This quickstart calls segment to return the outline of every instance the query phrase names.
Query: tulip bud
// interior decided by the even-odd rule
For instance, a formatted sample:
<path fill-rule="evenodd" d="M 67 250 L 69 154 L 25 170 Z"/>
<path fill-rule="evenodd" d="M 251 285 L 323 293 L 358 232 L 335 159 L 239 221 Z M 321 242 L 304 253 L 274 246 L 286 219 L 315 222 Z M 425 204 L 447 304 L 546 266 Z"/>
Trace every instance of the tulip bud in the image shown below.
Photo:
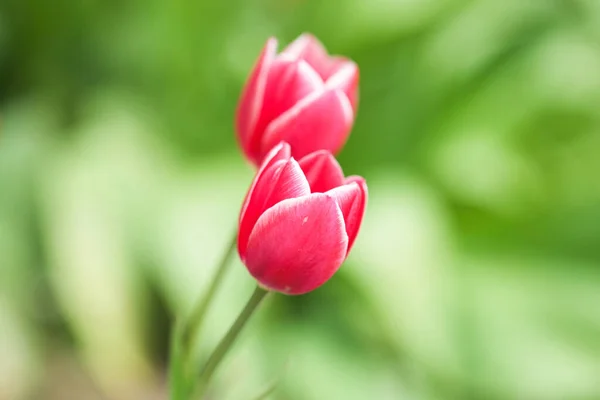
<path fill-rule="evenodd" d="M 241 210 L 239 223 L 238 250 L 242 261 L 252 276 L 266 289 L 292 295 L 303 294 L 316 289 L 332 277 L 346 258 L 357 236 L 365 210 L 367 198 L 367 187 L 363 178 L 358 176 L 345 178 L 339 165 L 330 152 L 323 150 L 309 154 L 297 162 L 291 155 L 291 146 L 283 142 L 273 148 L 265 158 L 249 190 Z"/>
<path fill-rule="evenodd" d="M 236 127 L 238 140 L 247 158 L 256 165 L 260 165 L 263 158 L 275 145 L 282 141 L 289 142 L 293 157 L 300 158 L 314 151 L 322 149 L 337 153 L 344 145 L 352 127 L 357 106 L 358 76 L 358 68 L 355 63 L 343 57 L 329 56 L 320 42 L 313 35 L 303 34 L 279 54 L 276 54 L 277 42 L 275 38 L 269 38 L 243 90 L 237 110 Z"/>

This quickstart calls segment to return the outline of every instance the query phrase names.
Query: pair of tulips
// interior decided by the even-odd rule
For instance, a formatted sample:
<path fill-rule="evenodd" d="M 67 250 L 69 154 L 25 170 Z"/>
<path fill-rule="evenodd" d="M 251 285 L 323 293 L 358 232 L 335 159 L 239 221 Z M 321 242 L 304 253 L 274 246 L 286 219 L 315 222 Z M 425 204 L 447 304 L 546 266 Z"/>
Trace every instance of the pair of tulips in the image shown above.
<path fill-rule="evenodd" d="M 358 176 L 345 177 L 340 166 L 333 155 L 343 147 L 352 127 L 357 104 L 358 69 L 354 63 L 344 58 L 329 56 L 321 44 L 311 35 L 303 35 L 277 55 L 275 38 L 268 40 L 244 88 L 237 112 L 236 125 L 238 139 L 246 157 L 258 170 L 243 203 L 239 219 L 237 246 L 241 260 L 259 284 L 236 320 L 204 364 L 197 382 L 188 381 L 193 376 L 186 376 L 181 387 L 177 385 L 180 364 L 193 366 L 194 345 L 206 311 L 223 275 L 230 251 L 226 253 L 209 288 L 181 330 L 178 339 L 171 370 L 173 381 L 173 399 L 188 399 L 187 394 L 204 394 L 216 369 L 249 318 L 268 292 L 273 291 L 291 295 L 305 294 L 321 286 L 334 275 L 346 258 L 357 236 L 363 217 L 367 200 L 367 187 L 363 178 Z"/>
<path fill-rule="evenodd" d="M 345 260 L 357 236 L 363 217 L 367 200 L 367 188 L 364 178 L 357 176 L 345 177 L 334 156 L 344 145 L 350 133 L 356 112 L 358 91 L 358 69 L 355 63 L 342 57 L 329 56 L 319 41 L 311 35 L 303 34 L 277 55 L 277 41 L 273 38 L 268 40 L 244 88 L 237 111 L 236 126 L 238 139 L 247 159 L 259 168 L 244 201 L 239 219 L 238 250 L 241 259 L 250 273 L 264 289 L 294 295 L 306 293 L 319 287 L 331 278 Z"/>

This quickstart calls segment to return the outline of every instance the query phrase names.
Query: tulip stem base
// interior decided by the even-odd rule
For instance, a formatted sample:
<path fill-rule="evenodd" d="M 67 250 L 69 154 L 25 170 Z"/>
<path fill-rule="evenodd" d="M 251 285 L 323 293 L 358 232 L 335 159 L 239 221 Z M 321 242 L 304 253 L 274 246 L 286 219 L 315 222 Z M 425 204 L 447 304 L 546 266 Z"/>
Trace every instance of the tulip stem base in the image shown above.
<path fill-rule="evenodd" d="M 259 286 L 257 286 L 244 308 L 226 334 L 219 343 L 207 361 L 200 375 L 196 392 L 198 396 L 192 398 L 201 398 L 204 394 L 210 380 L 220 363 L 227 353 L 249 319 L 262 301 L 269 292 Z"/>

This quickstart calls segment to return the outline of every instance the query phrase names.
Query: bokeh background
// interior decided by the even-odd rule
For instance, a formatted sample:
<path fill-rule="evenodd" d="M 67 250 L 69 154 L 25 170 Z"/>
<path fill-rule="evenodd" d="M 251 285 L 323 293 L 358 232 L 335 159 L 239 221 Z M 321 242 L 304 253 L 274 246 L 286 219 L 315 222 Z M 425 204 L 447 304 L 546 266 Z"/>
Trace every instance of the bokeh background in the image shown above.
<path fill-rule="evenodd" d="M 221 252 L 235 228 L 239 206 L 253 174 L 233 139 L 233 116 L 240 89 L 268 35 L 278 36 L 281 47 L 304 31 L 316 34 L 332 52 L 352 57 L 361 68 L 361 102 L 354 132 L 339 159 L 347 174 L 364 174 L 371 188 L 365 224 L 352 255 L 336 277 L 316 292 L 300 297 L 273 296 L 263 306 L 220 369 L 213 399 L 250 400 L 276 380 L 279 384 L 270 399 L 297 400 L 350 399 L 581 400 L 600 397 L 600 0 L 225 0 L 221 1 L 183 0 L 1 0 L 0 5 L 0 399 L 98 400 L 167 399 L 166 372 L 169 330 L 175 314 L 185 312 L 204 289 Z M 202 337 L 202 355 L 206 355 L 250 295 L 254 283 L 238 261 L 230 269 Z"/>

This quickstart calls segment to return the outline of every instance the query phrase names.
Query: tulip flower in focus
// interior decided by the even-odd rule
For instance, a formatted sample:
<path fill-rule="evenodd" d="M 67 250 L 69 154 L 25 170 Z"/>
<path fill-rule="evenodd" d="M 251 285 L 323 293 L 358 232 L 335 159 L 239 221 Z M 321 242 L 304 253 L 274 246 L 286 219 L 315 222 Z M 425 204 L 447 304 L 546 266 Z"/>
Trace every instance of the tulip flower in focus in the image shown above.
<path fill-rule="evenodd" d="M 289 294 L 302 294 L 316 289 L 332 277 L 346 258 L 357 236 L 365 210 L 367 198 L 367 187 L 363 178 L 357 176 L 345 178 L 339 165 L 330 152 L 323 150 L 311 153 L 297 161 L 291 155 L 291 146 L 284 142 L 276 146 L 265 158 L 250 188 L 242 207 L 239 224 L 238 249 L 241 258 L 252 276 L 266 289 Z"/>
<path fill-rule="evenodd" d="M 277 43 L 276 38 L 270 38 L 263 49 L 242 93 L 237 111 L 236 126 L 238 139 L 247 158 L 256 165 L 260 165 L 263 158 L 273 147 L 282 141 L 289 142 L 293 157 L 300 158 L 314 151 L 324 149 L 336 154 L 343 146 L 352 128 L 357 106 L 358 69 L 355 63 L 343 57 L 329 56 L 320 42 L 313 35 L 303 34 L 280 53 L 276 55 Z"/>

